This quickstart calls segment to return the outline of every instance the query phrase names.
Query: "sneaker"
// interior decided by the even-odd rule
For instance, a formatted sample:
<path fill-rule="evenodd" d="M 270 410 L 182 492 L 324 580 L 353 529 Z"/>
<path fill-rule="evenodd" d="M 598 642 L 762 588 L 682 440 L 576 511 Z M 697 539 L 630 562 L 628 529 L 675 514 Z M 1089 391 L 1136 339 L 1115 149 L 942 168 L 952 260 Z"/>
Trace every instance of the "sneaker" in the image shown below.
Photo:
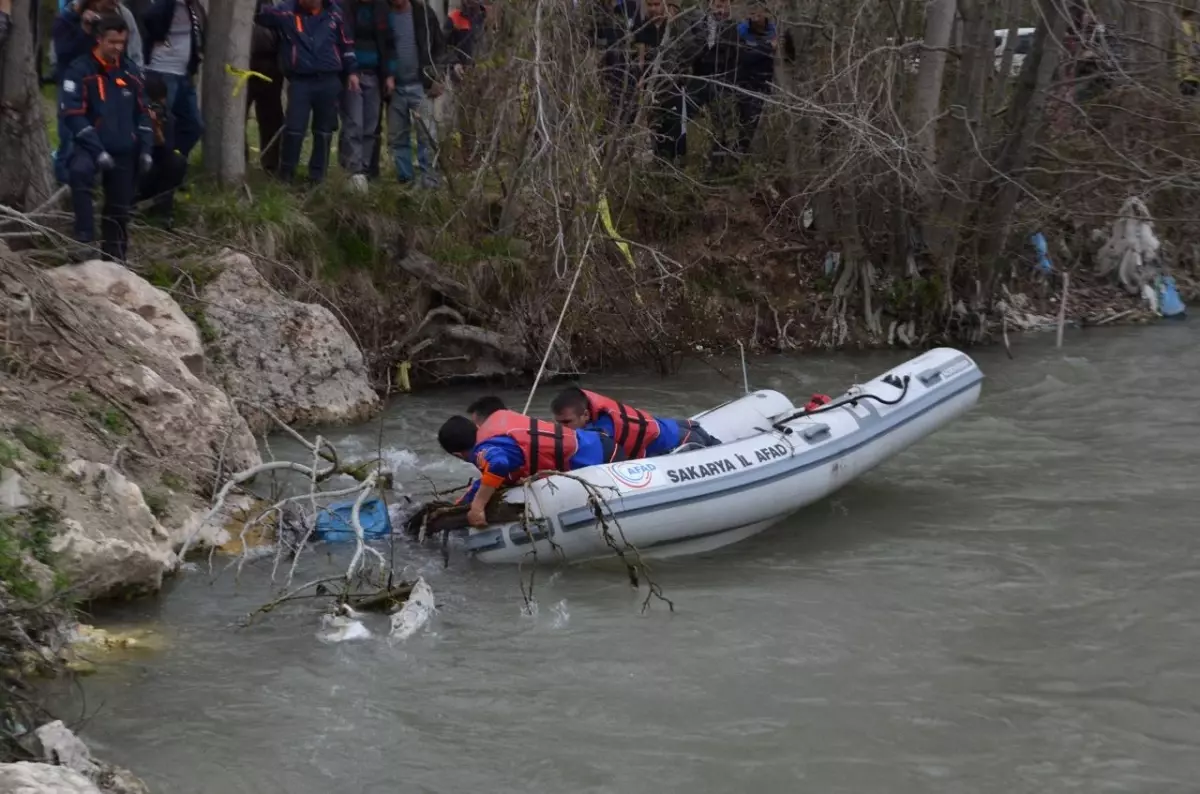
<path fill-rule="evenodd" d="M 366 193 L 368 189 L 368 184 L 366 176 L 363 174 L 355 174 L 350 179 L 350 185 L 355 192 Z"/>

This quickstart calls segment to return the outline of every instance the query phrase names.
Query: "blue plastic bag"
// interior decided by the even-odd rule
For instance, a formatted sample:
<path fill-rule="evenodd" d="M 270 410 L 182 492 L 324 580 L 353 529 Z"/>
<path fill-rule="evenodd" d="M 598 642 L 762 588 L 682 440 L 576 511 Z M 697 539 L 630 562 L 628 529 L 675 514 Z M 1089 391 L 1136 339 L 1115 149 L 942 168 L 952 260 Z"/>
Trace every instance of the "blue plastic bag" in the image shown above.
<path fill-rule="evenodd" d="M 1186 307 L 1178 292 L 1175 281 L 1172 276 L 1162 276 L 1158 281 L 1159 312 L 1165 317 L 1180 317 L 1186 314 Z"/>
<path fill-rule="evenodd" d="M 1040 231 L 1031 236 L 1030 240 L 1034 246 L 1038 256 L 1037 268 L 1044 273 L 1049 273 L 1053 272 L 1053 266 L 1048 254 L 1048 247 L 1047 242 L 1044 236 Z"/>

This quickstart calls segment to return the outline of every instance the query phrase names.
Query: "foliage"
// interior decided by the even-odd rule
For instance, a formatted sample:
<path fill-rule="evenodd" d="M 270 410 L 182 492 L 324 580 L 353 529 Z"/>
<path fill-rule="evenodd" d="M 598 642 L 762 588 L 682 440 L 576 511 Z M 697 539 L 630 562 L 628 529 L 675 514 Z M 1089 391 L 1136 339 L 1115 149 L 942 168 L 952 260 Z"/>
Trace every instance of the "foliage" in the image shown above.
<path fill-rule="evenodd" d="M 167 493 L 157 489 L 149 488 L 145 488 L 142 493 L 144 502 L 155 517 L 161 520 L 169 516 L 170 512 L 170 499 Z"/>
<path fill-rule="evenodd" d="M 5 439 L 0 438 L 0 467 L 10 467 L 21 457 L 19 448 Z"/>
<path fill-rule="evenodd" d="M 61 458 L 61 441 L 55 436 L 45 432 L 36 426 L 27 424 L 14 427 L 11 432 L 21 444 L 40 458 L 53 461 Z"/>
<path fill-rule="evenodd" d="M 27 558 L 52 567 L 54 560 L 51 544 L 62 515 L 52 505 L 41 503 L 15 515 L 0 517 L 0 580 L 11 596 L 27 601 L 37 600 L 40 594 L 40 588 L 36 580 L 31 577 L 27 562 Z"/>

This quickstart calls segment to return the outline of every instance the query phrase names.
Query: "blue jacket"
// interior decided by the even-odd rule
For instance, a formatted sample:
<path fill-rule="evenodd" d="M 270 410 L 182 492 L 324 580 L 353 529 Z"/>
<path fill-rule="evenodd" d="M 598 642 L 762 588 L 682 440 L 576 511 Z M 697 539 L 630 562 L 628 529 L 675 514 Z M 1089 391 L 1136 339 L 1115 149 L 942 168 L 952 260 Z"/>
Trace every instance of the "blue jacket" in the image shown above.
<path fill-rule="evenodd" d="M 146 31 L 146 40 L 144 44 L 144 55 L 145 63 L 149 64 L 154 47 L 168 41 L 177 3 L 182 2 L 186 3 L 191 23 L 191 48 L 187 71 L 188 76 L 193 76 L 198 72 L 205 47 L 206 14 L 199 0 L 156 0 L 141 18 Z"/>
<path fill-rule="evenodd" d="M 144 86 L 140 70 L 124 56 L 117 65 L 104 65 L 94 54 L 90 53 L 77 59 L 68 66 L 59 87 L 59 116 L 69 136 L 69 145 L 80 147 L 94 157 L 106 152 L 112 155 L 123 155 L 141 152 L 149 153 L 153 143 L 153 134 L 145 101 Z"/>
<path fill-rule="evenodd" d="M 458 503 L 470 503 L 481 483 L 494 487 L 510 482 L 512 475 L 524 466 L 524 454 L 515 441 L 507 437 L 499 437 L 486 440 L 476 445 L 472 452 L 472 460 L 481 472 L 481 479 L 473 481 Z M 576 434 L 578 448 L 568 463 L 569 470 L 606 463 L 601 441 L 597 433 L 590 430 L 578 430 Z"/>
<path fill-rule="evenodd" d="M 777 30 L 773 22 L 768 22 L 764 34 L 757 34 L 751 28 L 748 19 L 738 23 L 737 31 L 739 42 L 738 82 L 743 85 L 759 88 L 766 87 L 774 78 L 774 69 L 775 51 L 772 44 L 777 39 Z"/>
<path fill-rule="evenodd" d="M 301 9 L 297 0 L 285 0 L 277 5 L 263 7 L 255 16 L 256 24 L 278 31 L 282 38 L 281 53 L 284 71 L 289 76 L 311 76 L 331 74 L 349 75 L 358 71 L 353 40 L 344 22 L 338 5 L 330 0 L 324 0 L 320 9 L 313 15 Z"/>
<path fill-rule="evenodd" d="M 682 434 L 679 424 L 675 420 L 653 417 L 659 428 L 659 436 L 646 448 L 645 457 L 653 457 L 669 453 L 680 445 Z M 601 433 L 615 438 L 615 428 L 611 419 L 608 415 L 601 415 L 600 417 L 587 425 L 586 429 Z"/>
<path fill-rule="evenodd" d="M 83 28 L 81 17 L 70 3 L 67 3 L 55 18 L 52 28 L 52 43 L 54 58 L 54 78 L 56 83 L 60 82 L 68 67 L 78 58 L 89 53 L 95 46 L 95 37 Z M 144 56 L 141 38 L 135 23 L 135 18 L 128 8 L 120 3 L 118 11 L 129 27 L 126 53 L 137 67 L 141 67 L 141 60 Z"/>

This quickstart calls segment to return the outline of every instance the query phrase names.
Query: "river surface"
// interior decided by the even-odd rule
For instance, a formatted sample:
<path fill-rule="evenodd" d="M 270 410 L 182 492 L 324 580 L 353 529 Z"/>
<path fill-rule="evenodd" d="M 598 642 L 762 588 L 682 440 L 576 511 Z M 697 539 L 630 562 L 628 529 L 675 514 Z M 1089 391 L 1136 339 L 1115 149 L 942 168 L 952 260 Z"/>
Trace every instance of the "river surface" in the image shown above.
<path fill-rule="evenodd" d="M 248 566 L 239 581 L 193 572 L 164 596 L 103 619 L 152 626 L 163 633 L 167 648 L 104 667 L 82 685 L 94 717 L 83 731 L 97 753 L 134 769 L 160 794 L 393 794 L 397 792 L 738 792 L 1040 794 L 1047 792 L 1190 792 L 1200 786 L 1200 462 L 1200 336 L 1194 327 L 1176 326 L 1072 333 L 1059 351 L 1049 336 L 1018 339 L 1010 361 L 999 348 L 976 352 L 988 380 L 975 410 L 835 495 L 751 540 L 708 555 L 661 563 L 653 571 L 677 612 L 653 603 L 647 614 L 619 571 L 587 567 L 538 577 L 536 615 L 523 614 L 517 571 L 474 564 L 457 554 L 445 570 L 437 550 L 401 546 L 400 554 L 437 592 L 440 611 L 425 631 L 394 647 L 382 639 L 321 645 L 311 602 L 239 631 L 229 624 L 269 598 L 264 571 Z M 410 484 L 419 469 L 439 483 L 463 482 L 469 468 L 438 453 L 433 434 L 442 418 L 475 396 L 466 390 L 397 399 L 386 416 L 382 446 Z M 589 383 L 640 406 L 669 416 L 694 412 L 741 391 L 737 363 L 720 362 L 737 384 L 701 365 L 669 379 L 626 376 Z M 868 379 L 908 356 L 897 353 L 759 359 L 751 367 L 751 382 L 802 397 Z M 379 424 L 330 434 L 345 451 L 375 449 Z M 346 558 L 317 555 L 303 573 L 336 570 Z M 294 444 L 271 442 L 276 455 L 298 455 Z M 541 392 L 535 409 L 545 412 L 553 388 Z M 518 408 L 524 394 L 504 392 Z"/>

